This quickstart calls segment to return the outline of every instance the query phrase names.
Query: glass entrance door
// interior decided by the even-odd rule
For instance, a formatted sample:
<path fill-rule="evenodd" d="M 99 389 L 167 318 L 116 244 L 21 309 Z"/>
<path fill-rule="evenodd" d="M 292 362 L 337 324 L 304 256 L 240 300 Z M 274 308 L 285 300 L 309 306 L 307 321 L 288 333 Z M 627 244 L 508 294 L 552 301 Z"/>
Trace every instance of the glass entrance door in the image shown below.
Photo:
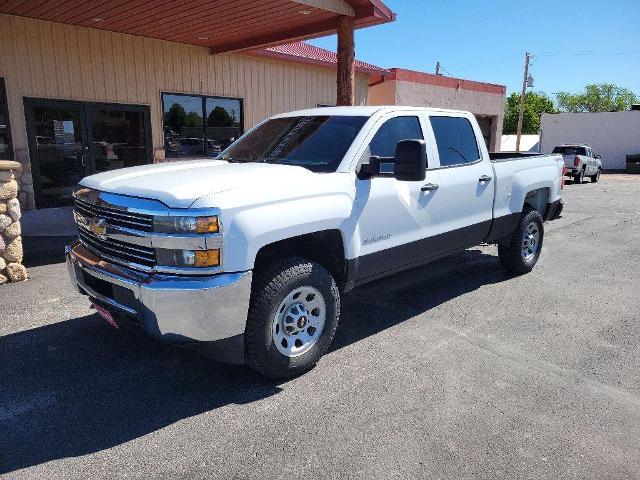
<path fill-rule="evenodd" d="M 92 168 L 97 173 L 120 168 L 142 165 L 147 163 L 148 154 L 146 138 L 144 111 L 126 106 L 105 106 L 95 105 L 90 108 L 88 115 L 90 124 Z"/>
<path fill-rule="evenodd" d="M 90 173 L 88 154 L 88 145 L 84 117 L 84 108 L 80 105 L 51 104 L 47 106 L 37 105 L 32 108 L 32 122 L 30 146 L 34 179 L 34 186 L 38 192 L 37 197 L 38 208 L 57 207 L 72 204 L 72 193 L 80 180 Z"/>
<path fill-rule="evenodd" d="M 73 205 L 72 193 L 80 180 L 88 175 L 126 167 L 146 164 L 152 162 L 152 154 L 148 107 L 131 105 L 37 99 L 25 99 L 25 111 L 37 209 Z"/>

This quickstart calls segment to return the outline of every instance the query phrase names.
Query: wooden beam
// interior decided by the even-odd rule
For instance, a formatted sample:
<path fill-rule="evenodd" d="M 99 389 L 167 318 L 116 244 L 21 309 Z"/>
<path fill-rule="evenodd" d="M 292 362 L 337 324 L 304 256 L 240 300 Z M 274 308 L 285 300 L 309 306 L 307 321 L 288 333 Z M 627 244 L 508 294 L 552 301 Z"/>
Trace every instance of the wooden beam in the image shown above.
<path fill-rule="evenodd" d="M 355 16 L 355 9 L 344 0 L 292 0 L 295 2 L 304 5 L 343 15 L 351 16 Z"/>
<path fill-rule="evenodd" d="M 354 18 L 347 16 L 339 16 L 338 20 L 337 37 L 338 35 L 337 58 L 337 105 L 342 106 L 349 106 L 354 105 L 355 99 L 355 70 L 354 65 L 355 55 L 354 32 Z"/>
<path fill-rule="evenodd" d="M 324 20 L 306 25 L 255 37 L 251 37 L 238 41 L 220 44 L 210 47 L 209 51 L 213 55 L 223 53 L 236 52 L 271 46 L 285 43 L 289 43 L 300 40 L 331 34 L 335 32 L 335 18 Z"/>

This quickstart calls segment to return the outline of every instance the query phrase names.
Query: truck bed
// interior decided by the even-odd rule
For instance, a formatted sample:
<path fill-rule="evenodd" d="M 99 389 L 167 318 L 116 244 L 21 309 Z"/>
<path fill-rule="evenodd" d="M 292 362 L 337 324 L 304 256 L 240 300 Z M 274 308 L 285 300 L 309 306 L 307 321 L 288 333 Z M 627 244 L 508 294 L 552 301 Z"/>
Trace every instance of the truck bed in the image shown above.
<path fill-rule="evenodd" d="M 545 156 L 544 154 L 535 152 L 510 152 L 506 151 L 504 152 L 489 152 L 489 156 L 492 162 L 496 162 L 522 159 L 541 156 Z"/>

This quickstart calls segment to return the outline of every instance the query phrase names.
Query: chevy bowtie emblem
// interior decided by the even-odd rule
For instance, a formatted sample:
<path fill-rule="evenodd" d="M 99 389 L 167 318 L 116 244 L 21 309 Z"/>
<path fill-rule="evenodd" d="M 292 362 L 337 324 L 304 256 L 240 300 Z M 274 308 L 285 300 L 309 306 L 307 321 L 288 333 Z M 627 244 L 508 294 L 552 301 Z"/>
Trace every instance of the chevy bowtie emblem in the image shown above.
<path fill-rule="evenodd" d="M 102 239 L 106 238 L 107 228 L 105 220 L 101 219 L 90 219 L 88 225 L 91 232 L 98 237 Z"/>

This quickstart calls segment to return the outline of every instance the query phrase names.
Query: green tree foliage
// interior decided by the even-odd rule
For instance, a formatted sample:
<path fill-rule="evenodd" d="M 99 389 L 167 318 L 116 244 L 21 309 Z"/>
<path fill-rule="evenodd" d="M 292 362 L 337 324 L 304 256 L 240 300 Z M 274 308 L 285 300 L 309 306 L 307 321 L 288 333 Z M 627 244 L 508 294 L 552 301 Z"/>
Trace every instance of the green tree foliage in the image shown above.
<path fill-rule="evenodd" d="M 619 87 L 613 84 L 604 83 L 600 84 L 588 84 L 583 91 L 575 94 L 564 92 L 560 92 L 556 94 L 558 105 L 563 111 L 572 112 L 605 112 L 624 111 L 629 109 L 632 104 L 638 102 L 638 97 L 631 91 L 627 89 Z"/>
<path fill-rule="evenodd" d="M 552 100 L 545 93 L 527 92 L 525 98 L 525 105 L 523 117 L 523 123 L 522 134 L 538 134 L 540 129 L 540 119 L 542 113 L 556 113 L 557 111 Z M 514 92 L 505 100 L 505 113 L 503 130 L 503 134 L 516 134 L 519 113 L 520 95 Z"/>
<path fill-rule="evenodd" d="M 165 114 L 165 120 L 164 118 L 165 125 L 171 128 L 175 132 L 180 133 L 183 127 L 186 123 L 186 112 L 184 108 L 178 103 L 174 103 Z"/>
<path fill-rule="evenodd" d="M 215 127 L 226 127 L 233 126 L 235 122 L 231 115 L 227 111 L 224 107 L 217 106 L 209 113 L 207 120 L 207 125 Z"/>

